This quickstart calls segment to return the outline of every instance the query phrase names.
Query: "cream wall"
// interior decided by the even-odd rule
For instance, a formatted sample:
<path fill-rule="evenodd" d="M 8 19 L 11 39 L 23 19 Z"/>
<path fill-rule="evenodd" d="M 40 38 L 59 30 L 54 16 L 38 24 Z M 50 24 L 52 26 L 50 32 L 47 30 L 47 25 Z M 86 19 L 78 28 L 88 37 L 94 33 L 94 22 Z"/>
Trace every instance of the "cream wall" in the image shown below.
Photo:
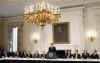
<path fill-rule="evenodd" d="M 87 11 L 87 19 L 86 17 L 87 20 L 87 24 L 86 22 L 87 28 L 86 27 L 87 31 L 86 33 L 92 30 L 92 31 L 96 32 L 96 36 L 94 42 L 91 42 L 88 38 L 87 40 L 88 48 L 90 52 L 94 49 L 96 49 L 100 52 L 100 11 L 99 13 L 100 9 L 100 8 L 88 8 Z M 100 53 L 99 53 L 99 54 L 100 54 Z"/>
<path fill-rule="evenodd" d="M 6 49 L 7 47 L 7 42 L 8 42 L 6 38 L 7 36 L 8 38 L 7 31 L 8 33 L 7 29 L 8 31 L 7 24 L 5 23 L 8 23 L 4 21 L 6 20 L 1 18 L 0 21 L 0 47 L 2 47 Z"/>
<path fill-rule="evenodd" d="M 8 46 L 9 38 L 8 25 L 9 23 L 16 22 L 22 22 L 23 21 L 23 17 L 22 16 L 18 16 L 16 17 L 12 17 L 2 18 L 2 20 L 0 20 L 0 40 L 1 38 L 0 45 L 1 45 L 6 49 L 4 50 L 8 50 Z M 21 46 L 19 44 L 20 48 L 21 50 Z M 22 45 L 22 44 L 21 43 L 21 45 Z"/>
<path fill-rule="evenodd" d="M 0 47 L 3 47 L 4 43 L 3 42 L 3 25 L 2 18 L 0 18 Z"/>
<path fill-rule="evenodd" d="M 100 53 L 100 46 L 99 48 L 100 40 L 100 28 L 99 30 L 100 26 L 100 11 L 99 13 L 100 9 L 98 8 L 86 8 L 84 12 L 82 9 L 84 8 L 77 8 L 73 9 L 75 8 L 71 9 L 62 10 L 62 18 L 59 20 L 62 22 L 70 22 L 71 24 L 71 38 L 70 36 L 71 40 L 71 44 L 59 44 L 55 45 L 57 49 L 58 50 L 73 49 L 78 48 L 80 50 L 84 49 L 84 48 L 89 50 L 90 53 L 93 49 L 97 49 Z M 49 46 L 50 46 L 50 43 L 53 42 L 52 35 L 52 25 L 47 25 L 45 29 L 46 30 L 41 30 L 38 25 L 33 25 L 25 23 L 24 26 L 24 49 L 30 50 L 32 51 L 36 50 L 40 50 L 40 52 L 41 52 L 45 50 L 47 51 Z M 88 36 L 87 32 L 90 30 L 96 31 L 97 35 L 97 37 L 96 37 L 94 42 L 90 42 L 89 38 L 88 40 Z M 42 33 L 40 35 L 41 37 L 38 43 L 39 44 L 34 44 L 34 41 L 31 39 L 30 38 L 33 34 L 34 32 L 38 32 Z M 85 19 L 84 17 L 85 14 Z M 28 46 L 26 45 L 29 44 Z"/>
<path fill-rule="evenodd" d="M 9 43 L 8 36 L 9 38 L 8 33 L 9 35 L 8 30 L 8 20 L 3 20 L 5 21 L 3 26 L 4 28 L 4 33 L 3 31 L 4 38 L 3 36 L 4 40 L 4 44 L 5 50 L 8 50 L 8 41 Z"/>
<path fill-rule="evenodd" d="M 70 35 L 72 36 L 70 36 L 71 40 L 71 44 L 59 44 L 55 45 L 57 49 L 58 50 L 73 49 L 77 48 L 81 50 L 85 48 L 89 50 L 90 53 L 92 50 L 93 49 L 97 49 L 100 53 L 100 46 L 99 48 L 100 40 L 100 11 L 99 13 L 100 9 L 100 8 L 86 8 L 84 13 L 83 9 L 82 11 L 83 8 L 82 7 L 80 8 L 74 8 L 62 10 L 62 19 L 61 17 L 60 22 L 69 22 L 71 23 L 70 28 L 71 26 L 70 30 L 71 28 L 70 32 L 71 31 Z M 52 33 L 52 26 L 51 24 L 46 26 L 44 30 L 41 30 L 39 26 L 40 25 L 35 25 L 24 23 L 23 30 L 23 48 L 21 49 L 28 50 L 29 50 L 33 52 L 35 50 L 39 50 L 41 52 L 45 50 L 47 51 L 49 46 L 50 46 L 50 43 L 53 42 Z M 6 19 L 2 28 L 2 26 L 0 21 L 0 34 L 2 33 L 1 29 L 4 28 L 3 30 L 4 30 L 4 41 L 6 44 L 5 46 L 7 50 L 8 35 L 7 37 L 8 33 L 7 29 L 8 23 L 8 22 L 21 21 L 23 21 L 23 18 L 22 17 L 17 18 L 13 17 L 15 18 L 7 18 L 7 21 Z M 97 37 L 96 37 L 94 42 L 90 42 L 90 41 L 87 36 L 88 34 L 86 33 L 90 30 L 92 30 L 96 31 L 97 35 Z M 38 44 L 34 44 L 34 41 L 32 40 L 32 36 L 34 32 L 39 32 L 40 34 L 40 41 L 39 39 Z M 85 14 L 85 19 L 83 15 Z"/>
<path fill-rule="evenodd" d="M 55 45 L 58 51 L 59 50 L 64 50 L 68 48 L 71 49 L 79 48 L 80 49 L 85 47 L 84 40 L 84 31 L 83 27 L 84 29 L 83 25 L 82 14 L 82 8 L 77 8 L 73 9 L 70 9 L 62 10 L 62 19 L 61 17 L 60 22 L 70 22 L 71 23 L 70 28 L 71 26 L 70 30 L 71 28 L 70 32 L 71 31 L 70 35 L 72 36 L 70 36 L 71 40 L 71 44 L 63 44 Z M 25 22 L 24 29 L 24 46 L 25 44 L 24 49 L 35 50 L 37 49 L 41 51 L 48 50 L 48 46 L 49 47 L 51 42 L 53 42 L 53 40 L 52 36 L 53 38 L 52 33 L 52 25 L 47 25 L 45 29 L 43 30 L 40 29 L 39 26 L 37 28 L 35 25 L 27 24 Z M 35 45 L 34 42 L 30 39 L 31 35 L 35 32 L 40 32 L 41 34 L 41 38 L 38 43 L 38 44 Z M 25 45 L 30 44 L 27 46 Z"/>

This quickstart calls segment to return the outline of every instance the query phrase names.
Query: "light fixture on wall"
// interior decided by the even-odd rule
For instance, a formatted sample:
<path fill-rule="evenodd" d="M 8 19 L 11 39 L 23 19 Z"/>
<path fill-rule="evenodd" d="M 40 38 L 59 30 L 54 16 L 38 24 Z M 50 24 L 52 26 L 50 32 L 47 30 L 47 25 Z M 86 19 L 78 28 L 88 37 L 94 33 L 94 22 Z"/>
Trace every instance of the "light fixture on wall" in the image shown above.
<path fill-rule="evenodd" d="M 37 44 L 40 38 L 40 33 L 38 32 L 34 32 L 33 35 L 33 39 L 35 44 Z"/>
<path fill-rule="evenodd" d="M 43 0 L 40 1 L 42 2 L 35 4 L 37 5 L 26 6 L 25 9 L 24 15 L 24 19 L 27 23 L 34 24 L 39 24 L 43 29 L 45 25 L 48 24 L 52 23 L 57 22 L 60 17 L 61 17 L 60 8 L 56 7 L 53 6 L 48 4 L 48 3 Z"/>
<path fill-rule="evenodd" d="M 94 41 L 96 36 L 96 32 L 92 31 L 90 31 L 89 33 L 88 31 L 88 36 L 90 41 L 93 42 Z"/>

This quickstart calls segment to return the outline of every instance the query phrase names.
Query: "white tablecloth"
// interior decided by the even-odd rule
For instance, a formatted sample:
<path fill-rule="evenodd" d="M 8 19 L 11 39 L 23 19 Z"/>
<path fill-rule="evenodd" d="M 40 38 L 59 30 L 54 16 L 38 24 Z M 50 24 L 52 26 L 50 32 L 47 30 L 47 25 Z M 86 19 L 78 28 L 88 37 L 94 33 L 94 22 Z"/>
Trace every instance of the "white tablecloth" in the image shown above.
<path fill-rule="evenodd" d="M 100 59 L 66 59 L 68 58 L 62 59 L 49 59 L 37 58 L 0 58 L 0 60 L 34 60 L 47 61 L 97 61 L 98 62 L 99 61 L 100 63 Z"/>

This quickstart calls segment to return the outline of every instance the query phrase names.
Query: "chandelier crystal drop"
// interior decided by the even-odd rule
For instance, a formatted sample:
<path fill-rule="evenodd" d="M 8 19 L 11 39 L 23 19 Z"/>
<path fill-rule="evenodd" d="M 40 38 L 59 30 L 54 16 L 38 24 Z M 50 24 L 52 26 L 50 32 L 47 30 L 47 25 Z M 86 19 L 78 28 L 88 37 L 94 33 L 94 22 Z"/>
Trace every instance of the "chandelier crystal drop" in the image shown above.
<path fill-rule="evenodd" d="M 43 0 L 40 1 L 42 2 L 35 4 L 37 5 L 26 6 L 25 8 L 24 17 L 24 21 L 31 24 L 39 24 L 43 29 L 45 25 L 48 24 L 57 22 L 61 16 L 60 9 L 60 8 L 52 6 L 53 5 L 50 5 Z"/>

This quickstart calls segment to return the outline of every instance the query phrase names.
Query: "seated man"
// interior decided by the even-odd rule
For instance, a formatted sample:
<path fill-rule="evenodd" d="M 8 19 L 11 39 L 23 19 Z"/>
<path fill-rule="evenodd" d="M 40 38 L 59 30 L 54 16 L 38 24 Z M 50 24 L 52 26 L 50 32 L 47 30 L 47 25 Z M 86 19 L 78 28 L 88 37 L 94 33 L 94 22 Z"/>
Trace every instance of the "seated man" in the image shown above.
<path fill-rule="evenodd" d="M 82 56 L 78 53 L 78 49 L 76 49 L 74 55 L 73 53 L 73 58 L 78 59 L 82 58 L 80 57 Z"/>
<path fill-rule="evenodd" d="M 33 55 L 33 58 L 40 58 L 40 55 L 38 50 L 36 50 Z"/>
<path fill-rule="evenodd" d="M 25 52 L 23 51 L 19 51 L 18 56 L 18 57 L 25 58 Z"/>
<path fill-rule="evenodd" d="M 56 48 L 53 43 L 51 43 L 51 47 L 50 45 L 47 55 L 47 58 L 53 59 L 56 58 Z"/>
<path fill-rule="evenodd" d="M 71 50 L 66 50 L 65 53 L 65 58 L 72 58 Z"/>
<path fill-rule="evenodd" d="M 0 58 L 5 57 L 5 53 L 4 48 L 0 48 Z"/>
<path fill-rule="evenodd" d="M 93 59 L 99 59 L 99 54 L 98 56 L 97 50 L 94 50 L 90 57 Z"/>
<path fill-rule="evenodd" d="M 43 51 L 41 55 L 40 54 L 41 58 L 46 58 L 46 54 L 47 55 L 45 51 Z"/>
<path fill-rule="evenodd" d="M 31 59 L 32 58 L 32 54 L 30 50 L 29 52 L 28 55 Z"/>
<path fill-rule="evenodd" d="M 84 50 L 82 54 L 82 58 L 86 59 L 89 58 L 89 52 L 88 54 L 87 50 Z"/>

